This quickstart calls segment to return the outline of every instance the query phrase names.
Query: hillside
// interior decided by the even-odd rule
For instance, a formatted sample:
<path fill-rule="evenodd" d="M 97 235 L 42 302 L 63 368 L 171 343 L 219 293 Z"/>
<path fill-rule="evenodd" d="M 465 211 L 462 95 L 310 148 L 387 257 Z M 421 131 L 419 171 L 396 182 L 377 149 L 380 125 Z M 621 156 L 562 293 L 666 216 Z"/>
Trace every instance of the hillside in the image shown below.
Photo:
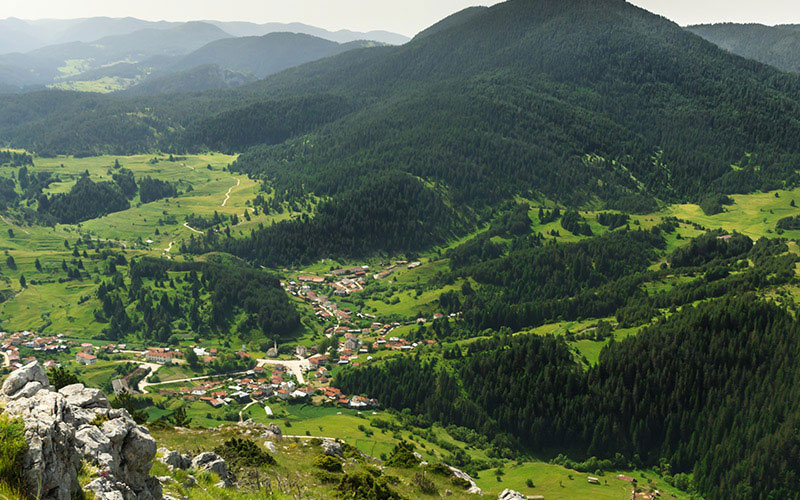
<path fill-rule="evenodd" d="M 253 75 L 232 71 L 221 67 L 215 64 L 207 64 L 184 71 L 177 72 L 158 77 L 150 78 L 135 85 L 126 91 L 126 95 L 139 96 L 174 94 L 184 92 L 195 92 L 211 90 L 222 90 L 237 87 L 257 80 Z"/>
<path fill-rule="evenodd" d="M 464 23 L 468 21 L 475 16 L 483 13 L 488 7 L 477 6 L 479 7 L 470 7 L 456 13 L 440 21 L 434 25 L 418 33 L 414 38 L 416 40 Z"/>
<path fill-rule="evenodd" d="M 766 26 L 758 24 L 740 24 L 727 23 L 723 24 L 688 26 L 688 30 L 732 53 L 770 65 L 785 71 L 794 72 L 800 72 L 800 31 L 790 25 L 782 26 Z"/>
<path fill-rule="evenodd" d="M 213 25 L 195 22 L 182 24 L 168 29 L 149 28 L 122 35 L 109 36 L 89 43 L 77 41 L 44 47 L 25 54 L 11 54 L 0 56 L 0 67 L 5 66 L 17 74 L 6 76 L 6 83 L 18 85 L 51 84 L 93 70 L 119 62 L 135 63 L 157 56 L 174 56 L 187 54 L 215 40 L 230 36 Z"/>
<path fill-rule="evenodd" d="M 272 33 L 284 32 L 309 35 L 343 44 L 350 42 L 365 40 L 373 41 L 384 44 L 401 45 L 409 41 L 407 36 L 380 30 L 375 30 L 367 32 L 360 32 L 349 30 L 330 31 L 325 29 L 301 23 L 268 23 L 260 24 L 248 22 L 230 22 L 208 21 L 234 36 L 241 37 L 261 36 Z"/>
<path fill-rule="evenodd" d="M 216 39 L 186 54 L 173 49 L 193 37 L 174 33 L 176 44 L 136 41 L 141 30 L 115 37 L 110 45 L 138 57 L 95 68 L 88 59 L 53 67 L 68 48 L 44 48 L 35 72 L 19 70 L 27 54 L 6 55 L 0 71 L 29 80 L 50 70 L 63 88 L 0 96 L 0 375 L 10 374 L 0 390 L 0 449 L 0 496 L 16 500 L 37 484 L 67 500 L 86 488 L 140 498 L 393 500 L 428 498 L 523 500 L 772 500 L 800 498 L 800 205 L 800 80 L 796 75 L 735 54 L 655 14 L 620 0 L 510 0 L 454 13 L 402 45 L 335 41 L 302 33 L 266 33 L 270 25 L 199 23 L 155 31 L 248 35 Z"/>
<path fill-rule="evenodd" d="M 358 48 L 375 45 L 371 42 L 354 42 L 342 44 L 303 34 L 285 33 L 273 33 L 258 37 L 229 38 L 210 43 L 178 60 L 169 67 L 174 71 L 180 71 L 200 66 L 212 64 L 234 71 L 253 74 L 260 79 L 289 68 Z"/>

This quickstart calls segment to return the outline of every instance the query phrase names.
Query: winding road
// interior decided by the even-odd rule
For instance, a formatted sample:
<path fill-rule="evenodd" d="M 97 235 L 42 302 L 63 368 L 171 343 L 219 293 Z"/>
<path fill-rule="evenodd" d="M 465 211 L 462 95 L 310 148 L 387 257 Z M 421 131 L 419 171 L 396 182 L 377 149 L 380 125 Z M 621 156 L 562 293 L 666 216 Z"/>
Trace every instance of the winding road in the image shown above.
<path fill-rule="evenodd" d="M 258 403 L 257 401 L 253 400 L 244 407 L 239 413 L 239 421 L 243 423 L 243 413 L 249 408 L 254 405 Z"/>
<path fill-rule="evenodd" d="M 234 188 L 239 186 L 242 179 L 238 178 L 236 180 L 236 185 L 231 187 L 227 192 L 225 196 L 225 200 L 222 202 L 221 207 L 225 207 L 227 203 L 230 198 L 231 193 Z"/>
<path fill-rule="evenodd" d="M 203 232 L 191 227 L 191 226 L 188 225 L 188 221 L 183 224 L 183 226 L 191 231 L 192 231 L 199 234 L 203 234 Z"/>
<path fill-rule="evenodd" d="M 0 352 L 2 355 L 4 359 L 3 364 L 3 366 L 10 366 L 10 359 L 9 355 L 6 352 L 2 351 L 4 352 Z"/>
<path fill-rule="evenodd" d="M 141 380 L 139 382 L 137 386 L 137 390 L 141 393 L 145 393 L 146 388 L 151 385 L 148 381 L 163 365 L 152 363 L 137 361 L 132 361 L 142 366 L 150 369 L 150 373 L 149 373 Z"/>

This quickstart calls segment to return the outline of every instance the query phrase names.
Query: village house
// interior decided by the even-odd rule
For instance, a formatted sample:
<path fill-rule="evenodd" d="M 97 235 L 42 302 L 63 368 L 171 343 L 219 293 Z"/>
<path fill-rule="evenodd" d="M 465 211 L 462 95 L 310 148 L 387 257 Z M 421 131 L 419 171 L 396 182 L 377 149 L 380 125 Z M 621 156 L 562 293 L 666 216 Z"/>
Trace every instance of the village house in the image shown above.
<path fill-rule="evenodd" d="M 93 365 L 97 363 L 97 357 L 91 354 L 81 351 L 76 356 L 76 362 L 80 364 L 88 366 L 89 365 Z"/>
<path fill-rule="evenodd" d="M 360 343 L 358 339 L 354 338 L 348 338 L 344 343 L 344 348 L 345 350 L 356 351 L 360 348 Z"/>
<path fill-rule="evenodd" d="M 148 362 L 167 365 L 172 363 L 173 353 L 167 349 L 163 348 L 149 348 L 145 354 L 145 358 Z"/>
<path fill-rule="evenodd" d="M 298 276 L 298 281 L 305 283 L 310 283 L 321 284 L 325 282 L 325 278 L 320 276 Z"/>

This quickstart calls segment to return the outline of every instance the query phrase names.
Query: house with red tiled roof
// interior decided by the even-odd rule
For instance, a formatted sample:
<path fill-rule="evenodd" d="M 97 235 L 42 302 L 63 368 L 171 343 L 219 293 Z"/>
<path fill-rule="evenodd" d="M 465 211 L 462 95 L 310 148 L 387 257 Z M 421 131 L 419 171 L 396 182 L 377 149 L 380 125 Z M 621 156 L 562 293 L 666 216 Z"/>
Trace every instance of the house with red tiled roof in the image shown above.
<path fill-rule="evenodd" d="M 97 357 L 91 354 L 81 351 L 76 356 L 76 362 L 83 365 L 94 365 L 97 361 Z"/>

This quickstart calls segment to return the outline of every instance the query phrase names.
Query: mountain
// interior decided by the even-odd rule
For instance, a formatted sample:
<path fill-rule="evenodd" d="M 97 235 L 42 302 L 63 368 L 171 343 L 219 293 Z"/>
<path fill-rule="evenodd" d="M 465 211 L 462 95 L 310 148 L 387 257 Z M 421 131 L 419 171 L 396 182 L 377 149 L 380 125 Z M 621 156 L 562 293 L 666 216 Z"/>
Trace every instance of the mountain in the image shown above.
<path fill-rule="evenodd" d="M 204 22 L 173 23 L 144 21 L 133 18 L 93 18 L 73 21 L 28 21 L 9 19 L 0 22 L 0 55 L 0 77 L 0 82 L 11 88 L 51 85 L 66 89 L 99 91 L 103 92 L 123 90 L 145 80 L 212 64 L 237 72 L 251 73 L 263 77 L 293 66 L 361 47 L 385 43 L 377 40 L 387 40 L 393 43 L 405 43 L 408 38 L 384 32 L 361 33 L 345 31 L 335 33 L 302 24 L 268 24 Z M 59 40 L 64 43 L 45 44 L 43 27 L 53 27 L 48 40 Z M 222 28 L 229 28 L 238 39 L 214 45 L 213 42 L 232 37 Z M 217 88 L 218 82 L 206 88 Z"/>
<path fill-rule="evenodd" d="M 464 23 L 470 20 L 475 16 L 483 13 L 488 8 L 483 6 L 478 6 L 474 7 L 470 7 L 451 15 L 417 34 L 414 38 L 416 40 Z"/>
<path fill-rule="evenodd" d="M 148 29 L 168 29 L 177 26 L 181 23 L 157 22 L 147 21 L 130 17 L 122 18 L 96 17 L 78 21 L 63 31 L 56 39 L 56 43 L 83 42 L 93 42 L 103 38 L 124 35 Z"/>
<path fill-rule="evenodd" d="M 373 46 L 375 42 L 353 42 L 341 44 L 308 35 L 291 33 L 273 33 L 259 37 L 229 38 L 213 42 L 178 60 L 170 69 L 183 70 L 202 65 L 213 64 L 240 72 L 251 73 L 260 79 L 291 67 L 342 53 L 351 49 Z"/>
<path fill-rule="evenodd" d="M 780 26 L 767 26 L 759 24 L 743 24 L 725 23 L 719 24 L 689 26 L 687 29 L 726 50 L 738 55 L 764 63 L 786 71 L 795 72 L 800 72 L 800 29 L 792 25 Z"/>
<path fill-rule="evenodd" d="M 44 47 L 25 54 L 14 53 L 0 56 L 0 81 L 13 85 L 47 85 L 117 63 L 134 63 L 158 56 L 177 56 L 187 54 L 215 40 L 230 36 L 215 26 L 205 23 L 184 23 L 168 29 L 149 28 L 122 35 L 109 36 L 90 43 L 78 41 Z M 113 69 L 104 69 L 106 76 L 120 76 L 113 73 Z"/>
<path fill-rule="evenodd" d="M 0 20 L 0 54 L 15 52 L 27 52 L 51 45 L 55 45 L 73 42 L 90 42 L 109 36 L 123 35 L 144 29 L 153 28 L 165 29 L 176 26 L 181 23 L 153 22 L 130 18 L 123 18 L 119 19 L 104 17 L 58 20 L 54 19 L 26 20 L 11 18 Z"/>
<path fill-rule="evenodd" d="M 358 187 L 366 177 L 400 171 L 442 186 L 459 210 L 483 210 L 516 196 L 553 199 L 576 206 L 592 203 L 628 210 L 649 210 L 662 201 L 697 199 L 711 192 L 743 192 L 795 181 L 793 165 L 800 153 L 800 126 L 791 118 L 800 112 L 800 82 L 769 67 L 731 55 L 665 19 L 620 0 L 512 0 L 474 13 L 466 19 L 401 46 L 358 49 L 288 70 L 259 82 L 228 92 L 146 101 L 92 98 L 94 112 L 82 112 L 82 98 L 69 94 L 7 98 L 3 105 L 32 118 L 24 122 L 0 120 L 0 136 L 4 141 L 34 148 L 131 151 L 144 147 L 163 147 L 204 148 L 193 137 L 232 151 L 242 146 L 221 140 L 243 123 L 250 123 L 255 104 L 309 96 L 338 96 L 349 112 L 315 116 L 327 107 L 291 107 L 291 113 L 307 115 L 286 143 L 284 134 L 266 134 L 266 145 L 241 156 L 234 168 L 269 179 L 281 190 L 301 189 L 319 195 L 338 196 Z M 85 134 L 86 143 L 61 142 L 67 134 L 44 133 L 51 128 L 92 129 L 98 126 L 98 109 L 106 109 L 108 120 L 127 122 L 137 133 L 115 136 Z M 181 135 L 181 128 L 195 130 L 200 123 L 215 124 L 203 134 Z M 45 98 L 61 103 L 44 109 L 37 103 Z M 176 133 L 163 134 L 174 127 L 175 116 L 181 118 Z M 225 114 L 224 122 L 212 119 L 216 113 Z M 147 118 L 135 116 L 147 109 Z"/>
<path fill-rule="evenodd" d="M 180 72 L 168 74 L 164 76 L 152 78 L 135 85 L 126 91 L 127 96 L 141 96 L 171 94 L 186 92 L 195 92 L 209 90 L 219 90 L 233 88 L 255 81 L 255 77 L 249 74 L 232 71 L 213 64 L 209 64 Z"/>
<path fill-rule="evenodd" d="M 257 84 L 262 92 L 274 95 L 321 92 L 369 96 L 362 109 L 313 135 L 242 156 L 239 168 L 274 179 L 282 189 L 301 184 L 318 194 L 335 195 L 370 172 L 397 169 L 446 185 L 456 200 L 472 205 L 492 204 L 514 195 L 543 196 L 578 205 L 598 199 L 615 208 L 651 207 L 655 200 L 676 200 L 697 197 L 711 190 L 729 191 L 758 189 L 763 183 L 793 178 L 785 159 L 799 154 L 800 127 L 789 117 L 800 111 L 797 80 L 761 65 L 728 54 L 666 20 L 619 0 L 511 0 L 486 10 L 457 25 L 369 56 L 357 51 L 289 71 Z M 730 165 L 746 162 L 746 153 L 757 151 L 768 166 L 761 170 L 733 170 Z"/>
<path fill-rule="evenodd" d="M 62 63 L 73 60 L 91 60 L 92 68 L 119 61 L 142 61 L 153 56 L 171 56 L 187 54 L 213 41 L 230 37 L 227 33 L 209 23 L 191 22 L 167 29 L 148 28 L 123 35 L 107 36 L 91 43 L 75 42 L 50 46 L 26 54 L 35 59 L 53 60 Z"/>
<path fill-rule="evenodd" d="M 25 53 L 51 45 L 60 45 L 75 42 L 91 43 L 104 38 L 130 34 L 139 31 L 150 29 L 166 30 L 178 27 L 186 23 L 159 21 L 148 21 L 129 17 L 125 18 L 96 17 L 65 20 L 46 19 L 40 20 L 25 20 L 9 18 L 0 21 L 0 55 L 15 52 Z M 289 32 L 309 35 L 340 43 L 345 43 L 362 40 L 368 40 L 386 44 L 400 45 L 410 40 L 407 36 L 380 30 L 364 32 L 346 30 L 332 31 L 300 23 L 269 23 L 259 24 L 248 22 L 223 22 L 210 20 L 203 23 L 214 25 L 233 37 L 260 36 L 277 32 Z"/>
<path fill-rule="evenodd" d="M 409 41 L 408 37 L 395 33 L 380 30 L 365 32 L 360 32 L 345 30 L 332 31 L 300 23 L 270 23 L 260 24 L 245 22 L 230 22 L 206 21 L 217 26 L 236 37 L 261 36 L 272 33 L 285 32 L 310 35 L 339 43 L 345 43 L 363 40 L 368 40 L 391 45 L 401 45 Z"/>
<path fill-rule="evenodd" d="M 23 21 L 17 19 L 9 18 L 10 19 L 0 20 L 0 54 L 15 52 L 26 52 L 39 47 L 41 42 L 37 37 L 28 32 L 29 25 Z"/>

